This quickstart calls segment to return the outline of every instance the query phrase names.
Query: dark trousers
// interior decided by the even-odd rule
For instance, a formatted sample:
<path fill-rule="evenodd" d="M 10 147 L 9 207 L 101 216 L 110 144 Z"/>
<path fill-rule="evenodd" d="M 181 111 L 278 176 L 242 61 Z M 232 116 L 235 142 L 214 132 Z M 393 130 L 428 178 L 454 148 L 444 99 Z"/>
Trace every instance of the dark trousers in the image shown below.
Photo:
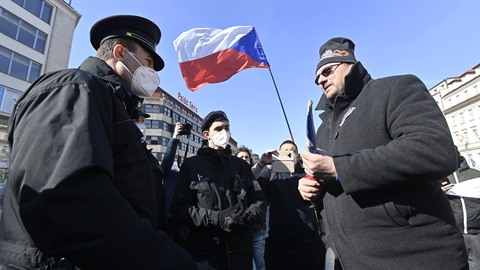
<path fill-rule="evenodd" d="M 265 249 L 265 260 L 266 270 L 292 270 L 297 269 L 320 270 L 325 270 L 325 260 L 326 250 L 323 242 L 319 241 L 313 245 L 306 249 L 302 249 L 301 251 L 282 250 L 281 247 L 269 245 L 268 240 Z"/>
<path fill-rule="evenodd" d="M 480 234 L 474 235 L 463 234 L 464 239 L 468 254 L 468 261 L 470 268 L 476 270 L 480 269 Z"/>

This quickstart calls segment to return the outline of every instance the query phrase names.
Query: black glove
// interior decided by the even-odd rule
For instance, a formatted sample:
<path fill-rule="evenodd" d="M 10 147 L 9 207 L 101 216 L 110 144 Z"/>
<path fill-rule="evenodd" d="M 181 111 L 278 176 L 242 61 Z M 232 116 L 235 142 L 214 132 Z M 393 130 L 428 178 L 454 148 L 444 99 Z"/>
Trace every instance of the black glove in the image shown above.
<path fill-rule="evenodd" d="M 244 213 L 243 206 L 241 203 L 236 204 L 236 205 L 220 211 L 218 211 L 218 216 L 217 221 L 215 225 L 218 225 L 223 229 L 228 232 L 230 232 L 234 226 L 243 226 L 241 219 L 242 214 Z"/>
<path fill-rule="evenodd" d="M 241 223 L 245 224 L 248 228 L 253 228 L 257 226 L 261 225 L 261 214 L 259 210 L 258 209 L 248 208 L 242 215 L 240 218 Z"/>

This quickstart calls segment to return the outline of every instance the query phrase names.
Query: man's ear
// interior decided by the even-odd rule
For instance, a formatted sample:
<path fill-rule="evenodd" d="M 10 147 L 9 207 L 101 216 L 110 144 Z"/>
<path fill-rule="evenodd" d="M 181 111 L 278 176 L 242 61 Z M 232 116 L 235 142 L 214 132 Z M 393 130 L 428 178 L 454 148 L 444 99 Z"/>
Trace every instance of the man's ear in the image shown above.
<path fill-rule="evenodd" d="M 203 136 L 207 139 L 208 139 L 209 133 L 209 132 L 210 131 L 206 130 L 202 132 Z"/>
<path fill-rule="evenodd" d="M 123 45 L 119 44 L 118 44 L 114 46 L 112 54 L 113 58 L 118 61 L 123 61 L 123 56 L 125 48 Z"/>

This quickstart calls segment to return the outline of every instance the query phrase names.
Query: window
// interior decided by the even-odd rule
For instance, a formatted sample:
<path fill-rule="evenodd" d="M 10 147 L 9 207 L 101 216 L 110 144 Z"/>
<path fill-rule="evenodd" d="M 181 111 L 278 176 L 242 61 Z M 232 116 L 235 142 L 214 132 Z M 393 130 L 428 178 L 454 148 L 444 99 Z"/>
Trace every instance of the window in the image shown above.
<path fill-rule="evenodd" d="M 18 99 L 21 94 L 21 93 L 12 89 L 10 89 L 4 86 L 0 85 L 0 111 L 6 113 L 10 113 L 10 115 L 13 111 L 13 108 L 15 103 Z"/>
<path fill-rule="evenodd" d="M 168 144 L 168 139 L 164 137 L 161 137 L 161 139 L 160 144 L 164 146 L 167 146 Z"/>
<path fill-rule="evenodd" d="M 32 82 L 40 76 L 41 65 L 39 63 L 35 62 L 24 56 L 10 50 L 0 45 L 0 71 L 7 74 L 29 82 Z"/>
<path fill-rule="evenodd" d="M 162 121 L 162 130 L 168 131 L 171 132 L 171 130 L 170 125 L 166 122 Z"/>
<path fill-rule="evenodd" d="M 457 125 L 456 121 L 456 117 L 454 114 L 451 119 L 452 119 L 452 125 L 455 127 Z"/>
<path fill-rule="evenodd" d="M 51 15 L 53 10 L 53 7 L 49 4 L 43 0 L 14 0 L 12 1 L 16 3 L 45 22 L 49 24 L 50 24 Z"/>
<path fill-rule="evenodd" d="M 473 109 L 469 109 L 468 111 L 469 115 L 469 120 L 472 121 L 474 120 L 474 116 Z"/>
<path fill-rule="evenodd" d="M 474 136 L 475 140 L 476 141 L 480 141 L 480 137 L 477 129 L 473 129 L 472 132 Z"/>
<path fill-rule="evenodd" d="M 160 121 L 156 120 L 145 120 L 146 127 L 149 129 L 159 129 Z"/>
<path fill-rule="evenodd" d="M 164 115 L 167 115 L 165 116 L 171 117 L 171 110 L 165 106 L 163 107 L 164 111 Z"/>
<path fill-rule="evenodd" d="M 12 38 L 16 39 L 18 30 L 18 26 L 20 22 L 20 19 L 11 13 L 2 8 L 0 8 L 0 32 Z"/>
<path fill-rule="evenodd" d="M 145 112 L 148 113 L 160 113 L 160 105 L 146 104 L 145 105 Z"/>
<path fill-rule="evenodd" d="M 178 121 L 176 122 L 180 121 L 180 117 L 177 113 L 173 112 L 172 114 L 172 118 L 176 121 Z"/>
<path fill-rule="evenodd" d="M 465 120 L 463 112 L 461 112 L 460 115 L 460 124 L 464 124 L 465 122 Z"/>
<path fill-rule="evenodd" d="M 149 145 L 158 145 L 159 141 L 159 140 L 158 136 L 146 136 L 146 143 Z"/>

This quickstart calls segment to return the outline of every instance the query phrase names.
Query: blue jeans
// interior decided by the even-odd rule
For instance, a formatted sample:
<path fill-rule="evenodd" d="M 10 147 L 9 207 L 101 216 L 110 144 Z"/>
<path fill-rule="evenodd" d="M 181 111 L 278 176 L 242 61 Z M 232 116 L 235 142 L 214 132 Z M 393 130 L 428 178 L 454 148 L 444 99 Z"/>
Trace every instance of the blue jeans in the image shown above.
<path fill-rule="evenodd" d="M 253 270 L 265 270 L 264 252 L 265 250 L 265 240 L 267 232 L 264 230 L 258 229 L 260 230 L 257 230 L 253 231 Z"/>

